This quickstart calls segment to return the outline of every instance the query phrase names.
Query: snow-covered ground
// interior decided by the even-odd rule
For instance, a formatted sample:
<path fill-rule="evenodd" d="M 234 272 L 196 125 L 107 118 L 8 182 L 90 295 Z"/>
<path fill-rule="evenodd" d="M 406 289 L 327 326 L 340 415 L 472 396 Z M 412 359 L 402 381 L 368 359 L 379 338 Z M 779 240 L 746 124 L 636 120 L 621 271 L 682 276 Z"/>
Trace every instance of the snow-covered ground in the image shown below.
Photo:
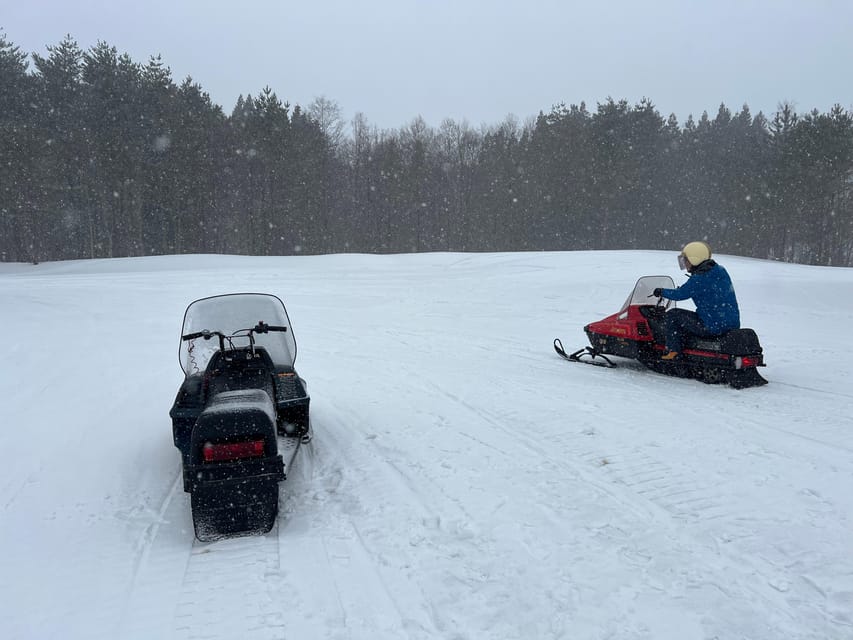
<path fill-rule="evenodd" d="M 586 345 L 582 325 L 618 310 L 639 275 L 668 274 L 683 282 L 670 251 L 259 258 L 193 256 L 0 266 L 4 353 L 0 376 L 0 634 L 5 639 L 191 638 L 256 639 L 456 639 L 840 640 L 853 638 L 853 270 L 810 267 L 720 256 L 736 283 L 744 325 L 756 328 L 765 350 L 767 386 L 741 391 L 653 374 L 626 360 L 612 370 L 564 362 L 551 349 L 556 336 L 569 348 Z M 176 358 L 183 310 L 194 298 L 233 291 L 273 292 L 285 301 L 300 349 L 296 367 L 309 384 L 315 435 L 281 489 L 281 515 L 271 534 L 203 544 L 195 541 L 168 413 L 182 375 Z"/>

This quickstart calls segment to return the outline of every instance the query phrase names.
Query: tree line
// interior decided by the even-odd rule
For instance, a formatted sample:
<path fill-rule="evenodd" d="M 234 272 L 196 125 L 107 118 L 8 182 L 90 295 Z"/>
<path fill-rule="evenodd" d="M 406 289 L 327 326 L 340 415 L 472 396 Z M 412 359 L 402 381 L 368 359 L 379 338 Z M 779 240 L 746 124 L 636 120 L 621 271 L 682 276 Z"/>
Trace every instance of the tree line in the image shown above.
<path fill-rule="evenodd" d="M 140 64 L 103 41 L 84 52 L 71 36 L 31 58 L 0 34 L 0 261 L 33 261 L 191 253 L 286 255 L 301 253 L 627 249 L 676 249 L 686 240 L 706 239 L 718 252 L 812 264 L 853 266 L 853 115 L 841 107 L 801 114 L 785 103 L 770 117 L 721 105 L 713 118 L 706 113 L 680 124 L 674 116 L 663 117 L 649 99 L 635 104 L 609 98 L 590 111 L 585 104 L 559 105 L 523 123 L 511 116 L 501 123 L 476 127 L 447 118 L 435 129 L 418 117 L 399 129 L 379 130 L 360 113 L 344 124 L 337 104 L 321 96 L 305 107 L 284 102 L 269 88 L 239 99 L 229 116 L 190 77 L 177 84 L 159 56 Z"/>

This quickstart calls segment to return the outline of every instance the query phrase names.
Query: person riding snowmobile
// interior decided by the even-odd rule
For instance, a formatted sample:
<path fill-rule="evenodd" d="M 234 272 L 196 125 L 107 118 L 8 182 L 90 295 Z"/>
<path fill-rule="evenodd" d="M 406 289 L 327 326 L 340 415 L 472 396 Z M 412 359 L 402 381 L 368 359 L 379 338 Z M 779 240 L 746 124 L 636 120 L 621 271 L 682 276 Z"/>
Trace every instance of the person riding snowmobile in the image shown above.
<path fill-rule="evenodd" d="M 655 296 L 677 301 L 692 299 L 697 311 L 676 308 L 666 313 L 666 354 L 662 356 L 663 360 L 675 360 L 682 350 L 682 340 L 685 335 L 704 337 L 718 336 L 731 330 L 740 328 L 740 313 L 735 291 L 728 272 L 711 258 L 711 248 L 705 242 L 695 241 L 685 245 L 677 258 L 681 269 L 688 271 L 689 279 L 685 284 L 675 289 L 658 288 L 653 291 Z"/>

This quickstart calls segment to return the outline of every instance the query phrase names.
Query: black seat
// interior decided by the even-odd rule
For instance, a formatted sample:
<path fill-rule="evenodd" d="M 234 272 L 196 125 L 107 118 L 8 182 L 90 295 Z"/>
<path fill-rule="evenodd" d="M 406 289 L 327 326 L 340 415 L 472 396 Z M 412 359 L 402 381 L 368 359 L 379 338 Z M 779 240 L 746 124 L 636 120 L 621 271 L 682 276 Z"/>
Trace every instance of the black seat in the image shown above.
<path fill-rule="evenodd" d="M 705 337 L 685 336 L 685 347 L 713 351 L 738 356 L 763 353 L 755 331 L 746 327 L 732 330 L 718 336 Z"/>

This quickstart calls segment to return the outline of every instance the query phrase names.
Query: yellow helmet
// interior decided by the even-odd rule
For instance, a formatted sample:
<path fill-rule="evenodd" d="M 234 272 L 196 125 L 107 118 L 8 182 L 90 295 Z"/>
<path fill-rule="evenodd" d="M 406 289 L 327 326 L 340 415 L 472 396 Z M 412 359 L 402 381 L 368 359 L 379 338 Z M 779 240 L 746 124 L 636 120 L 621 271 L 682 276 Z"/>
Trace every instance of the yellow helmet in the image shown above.
<path fill-rule="evenodd" d="M 679 256 L 679 266 L 683 269 L 688 271 L 692 268 L 711 258 L 712 253 L 709 245 L 701 241 L 695 241 L 689 243 L 684 246 Z"/>

